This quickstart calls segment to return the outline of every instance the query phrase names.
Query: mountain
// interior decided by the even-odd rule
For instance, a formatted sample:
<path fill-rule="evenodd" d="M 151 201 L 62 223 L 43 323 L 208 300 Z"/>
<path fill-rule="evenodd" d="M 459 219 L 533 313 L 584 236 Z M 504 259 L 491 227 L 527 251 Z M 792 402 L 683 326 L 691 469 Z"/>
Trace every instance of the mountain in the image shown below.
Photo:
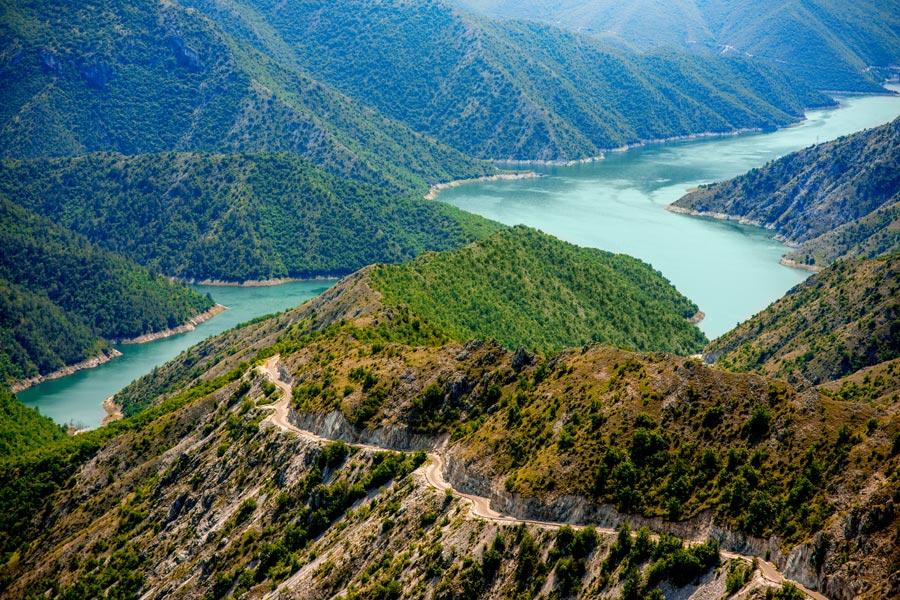
<path fill-rule="evenodd" d="M 522 345 L 531 350 L 547 351 L 596 342 L 649 351 L 653 350 L 689 354 L 699 351 L 706 338 L 690 320 L 699 312 L 697 305 L 680 295 L 660 273 L 635 258 L 567 244 L 536 230 L 521 226 L 499 233 L 452 252 L 426 254 L 406 264 L 378 266 L 371 274 L 373 290 L 381 293 L 384 304 L 405 306 L 459 340 L 487 336 L 512 349 Z"/>
<path fill-rule="evenodd" d="M 132 154 L 168 151 L 242 152 L 285 151 L 303 156 L 329 172 L 400 190 L 424 190 L 425 184 L 487 174 L 492 168 L 460 154 L 488 158 L 565 160 L 596 156 L 601 150 L 649 139 L 785 125 L 802 118 L 803 109 L 831 101 L 768 67 L 738 57 L 723 59 L 663 54 L 632 56 L 607 49 L 587 38 L 531 23 L 504 24 L 461 16 L 443 3 L 291 2 L 181 0 L 160 4 L 143 0 L 126 4 L 107 1 L 85 7 L 55 0 L 4 1 L 0 35 L 5 53 L 0 58 L 0 88 L 6 101 L 0 111 L 0 152 L 10 158 L 71 155 L 102 151 Z"/>
<path fill-rule="evenodd" d="M 895 72 L 900 59 L 900 16 L 894 4 L 868 0 L 849 4 L 835 0 L 766 0 L 750 3 L 730 2 L 726 0 L 641 0 L 615 1 L 563 0 L 559 2 L 495 0 L 453 0 L 454 6 L 494 17 L 539 20 L 590 33 L 607 42 L 646 51 L 661 47 L 680 48 L 701 53 L 742 54 L 803 79 L 818 89 L 869 92 L 883 91 L 879 83 Z"/>
<path fill-rule="evenodd" d="M 358 0 L 282 2 L 242 0 L 228 3 L 230 10 L 211 0 L 190 0 L 192 5 L 223 26 L 235 37 L 249 42 L 273 59 L 299 64 L 316 78 L 418 131 L 436 138 L 469 155 L 483 158 L 521 160 L 570 160 L 599 155 L 604 150 L 638 142 L 705 132 L 727 132 L 748 128 L 772 128 L 796 121 L 806 107 L 830 102 L 798 81 L 786 79 L 774 70 L 737 57 L 723 59 L 667 53 L 633 55 L 602 46 L 590 38 L 534 23 L 492 21 L 460 14 L 441 1 L 369 3 Z"/>
<path fill-rule="evenodd" d="M 0 592 L 13 597 L 72 597 L 102 593 L 221 598 L 229 595 L 370 598 L 432 597 L 503 598 L 542 593 L 586 597 L 697 592 L 708 597 L 769 585 L 753 577 L 749 557 L 770 558 L 792 578 L 831 597 L 885 598 L 900 592 L 896 547 L 898 481 L 887 476 L 900 462 L 900 412 L 889 396 L 896 364 L 881 364 L 877 389 L 855 375 L 820 390 L 758 375 L 723 371 L 692 358 L 591 345 L 544 356 L 479 340 L 459 341 L 410 307 L 394 303 L 361 271 L 292 311 L 238 328 L 202 343 L 134 384 L 116 400 L 149 399 L 149 407 L 122 421 L 0 464 L 0 542 L 5 556 Z M 743 557 L 714 572 L 720 547 Z M 624 521 L 665 533 L 654 545 L 648 530 L 630 536 Z M 670 535 L 710 541 L 687 549 Z M 560 529 L 545 522 L 595 525 L 596 529 Z M 482 517 L 485 499 L 504 516 Z M 461 491 L 479 498 L 475 505 L 459 499 Z M 406 450 L 406 455 L 378 451 L 377 446 Z"/>
<path fill-rule="evenodd" d="M 178 326 L 214 306 L 211 300 L 108 251 L 96 247 L 81 237 L 0 197 L 0 319 L 0 374 L 4 383 L 49 373 L 108 351 L 106 340 L 128 339 Z"/>
<path fill-rule="evenodd" d="M 696 214 L 745 220 L 774 230 L 789 243 L 800 247 L 787 255 L 787 259 L 803 265 L 826 265 L 841 257 L 870 257 L 900 250 L 900 223 L 897 219 L 900 200 L 900 118 L 890 123 L 790 154 L 728 181 L 704 186 L 676 201 L 671 209 Z"/>
<path fill-rule="evenodd" d="M 716 339 L 703 352 L 717 364 L 733 370 L 754 371 L 777 377 L 800 376 L 815 383 L 833 381 L 868 367 L 900 357 L 900 296 L 897 291 L 900 283 L 900 253 L 869 260 L 843 260 L 814 275 L 788 292 L 784 297 L 733 330 Z"/>
<path fill-rule="evenodd" d="M 175 151 L 238 152 L 280 151 L 298 154 L 327 170 L 394 189 L 427 189 L 427 183 L 483 175 L 493 170 L 409 129 L 315 80 L 290 64 L 270 60 L 249 45 L 228 35 L 217 23 L 181 2 L 158 3 L 147 0 L 125 3 L 106 0 L 86 6 L 55 0 L 3 1 L 0 7 L 0 92 L 5 100 L 0 110 L 0 155 L 19 158 L 74 155 L 103 151 L 136 154 Z"/>
<path fill-rule="evenodd" d="M 185 279 L 234 281 L 344 275 L 374 262 L 400 262 L 425 251 L 457 247 L 496 230 L 500 226 L 443 204 L 395 194 L 379 187 L 328 174 L 293 154 L 238 154 L 166 153 L 133 156 L 100 154 L 71 158 L 4 161 L 0 167 L 0 194 L 87 237 L 92 242 L 167 275 Z"/>

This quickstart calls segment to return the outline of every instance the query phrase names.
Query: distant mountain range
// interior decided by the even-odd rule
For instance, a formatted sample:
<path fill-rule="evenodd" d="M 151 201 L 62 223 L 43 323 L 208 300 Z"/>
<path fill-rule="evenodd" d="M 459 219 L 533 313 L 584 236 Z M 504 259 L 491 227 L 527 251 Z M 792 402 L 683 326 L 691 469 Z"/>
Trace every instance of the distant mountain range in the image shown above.
<path fill-rule="evenodd" d="M 724 0 L 562 0 L 553 3 L 542 0 L 450 0 L 458 7 L 496 17 L 541 20 L 592 34 L 606 42 L 636 49 L 679 48 L 704 54 L 743 55 L 801 78 L 817 89 L 874 92 L 880 91 L 882 80 L 900 73 L 900 14 L 895 3 L 867 0 L 849 3 L 839 0 L 758 0 L 749 3 Z"/>
<path fill-rule="evenodd" d="M 737 57 L 706 57 L 667 53 L 635 55 L 612 50 L 587 37 L 536 24 L 497 22 L 461 15 L 440 1 L 371 3 L 354 0 L 279 3 L 251 0 L 220 2 L 185 0 L 160 4 L 142 0 L 125 5 L 107 0 L 87 5 L 45 0 L 23 3 L 6 0 L 0 32 L 5 54 L 0 57 L 0 154 L 10 157 L 60 156 L 107 150 L 129 154 L 166 151 L 288 151 L 302 156 L 328 171 L 394 188 L 408 188 L 485 173 L 488 167 L 470 158 L 564 160 L 596 156 L 601 150 L 649 139 L 785 125 L 800 119 L 804 109 L 831 101 L 767 65 Z"/>

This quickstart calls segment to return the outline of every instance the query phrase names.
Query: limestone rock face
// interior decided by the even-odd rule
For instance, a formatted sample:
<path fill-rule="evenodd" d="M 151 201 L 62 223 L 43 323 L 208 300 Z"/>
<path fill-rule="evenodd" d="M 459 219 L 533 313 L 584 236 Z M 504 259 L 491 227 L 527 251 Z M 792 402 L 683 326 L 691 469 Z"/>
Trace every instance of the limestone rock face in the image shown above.
<path fill-rule="evenodd" d="M 79 71 L 83 79 L 92 87 L 99 89 L 103 89 L 113 76 L 113 70 L 109 65 L 102 61 L 95 60 L 91 60 L 82 64 Z"/>
<path fill-rule="evenodd" d="M 174 38 L 171 42 L 176 59 L 179 66 L 186 68 L 192 71 L 199 71 L 202 67 L 202 62 L 199 52 L 187 45 L 183 38 L 179 37 Z"/>

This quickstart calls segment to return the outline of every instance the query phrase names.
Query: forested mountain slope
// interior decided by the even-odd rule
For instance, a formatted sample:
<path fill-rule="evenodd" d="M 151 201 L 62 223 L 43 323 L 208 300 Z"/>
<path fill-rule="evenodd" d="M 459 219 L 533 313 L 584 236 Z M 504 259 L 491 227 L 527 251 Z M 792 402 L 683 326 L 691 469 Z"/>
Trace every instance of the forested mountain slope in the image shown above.
<path fill-rule="evenodd" d="M 382 188 L 325 173 L 292 154 L 238 154 L 166 153 L 135 156 L 100 154 L 71 158 L 4 161 L 0 167 L 0 192 L 29 208 L 83 235 L 95 243 L 167 275 L 188 279 L 234 281 L 343 275 L 375 262 L 400 262 L 424 251 L 455 248 L 495 230 L 500 226 L 443 204 L 397 195 Z"/>
<path fill-rule="evenodd" d="M 0 461 L 12 457 L 19 456 L 33 449 L 67 437 L 64 429 L 47 417 L 41 416 L 37 410 L 25 406 L 20 402 L 16 398 L 5 385 L 0 385 Z"/>
<path fill-rule="evenodd" d="M 771 69 L 744 60 L 662 55 L 631 56 L 609 51 L 589 39 L 534 24 L 505 24 L 463 17 L 441 2 L 372 4 L 358 1 L 280 3 L 257 1 L 100 2 L 86 5 L 51 0 L 5 1 L 0 29 L 0 90 L 6 100 L 0 110 L 0 150 L 4 156 L 21 158 L 112 151 L 130 154 L 171 150 L 234 151 L 286 151 L 302 155 L 328 171 L 393 187 L 422 189 L 425 183 L 483 174 L 490 169 L 439 143 L 444 142 L 474 157 L 527 159 L 575 159 L 598 155 L 602 149 L 644 140 L 704 132 L 785 125 L 800 118 L 805 107 L 827 103 L 827 99 Z"/>
<path fill-rule="evenodd" d="M 870 257 L 900 250 L 900 222 L 897 211 L 900 200 L 900 118 L 890 123 L 790 154 L 728 181 L 700 187 L 674 203 L 671 208 L 695 214 L 747 220 L 772 229 L 789 242 L 800 246 L 786 257 L 806 265 L 826 265 L 840 257 Z"/>
<path fill-rule="evenodd" d="M 421 475 L 403 479 L 422 457 L 388 457 L 335 445 L 319 449 L 267 419 L 281 391 L 254 368 L 278 354 L 278 378 L 292 389 L 290 422 L 323 435 L 406 448 L 444 449 L 444 475 L 456 489 L 490 497 L 494 508 L 525 518 L 611 525 L 626 519 L 690 536 L 712 536 L 725 547 L 756 556 L 770 555 L 790 575 L 834 598 L 879 598 L 898 593 L 895 504 L 900 484 L 894 474 L 900 460 L 899 406 L 848 380 L 824 392 L 752 374 L 726 372 L 689 358 L 593 345 L 544 356 L 477 340 L 461 343 L 412 308 L 384 301 L 365 272 L 349 277 L 302 307 L 207 340 L 118 395 L 120 402 L 151 400 L 151 407 L 124 421 L 2 465 L 0 498 L 15 510 L 0 513 L 3 551 L 20 553 L 4 567 L 2 585 L 12 593 L 83 593 L 110 588 L 191 596 L 262 595 L 278 584 L 286 597 L 305 594 L 413 597 L 471 589 L 471 597 L 500 598 L 541 591 L 588 597 L 616 593 L 622 583 L 646 594 L 667 576 L 691 585 L 700 559 L 654 560 L 638 551 L 631 569 L 618 566 L 631 549 L 631 539 L 607 540 L 579 555 L 532 530 L 543 545 L 495 546 L 495 524 L 467 517 L 457 524 L 452 497 L 423 486 Z M 499 570 L 480 561 L 488 547 L 498 551 Z M 398 486 L 375 491 L 394 476 Z"/>
<path fill-rule="evenodd" d="M 869 260 L 843 260 L 836 263 L 789 291 L 784 297 L 736 328 L 713 341 L 704 351 L 705 356 L 730 369 L 754 371 L 777 377 L 799 375 L 815 383 L 835 380 L 867 367 L 900 357 L 900 253 Z"/>
<path fill-rule="evenodd" d="M 0 374 L 4 383 L 54 371 L 95 355 L 106 347 L 105 341 L 130 338 L 175 327 L 213 306 L 211 300 L 115 254 L 92 245 L 82 237 L 12 203 L 0 195 Z"/>
<path fill-rule="evenodd" d="M 7 157 L 59 156 L 107 151 L 135 154 L 178 150 L 227 151 L 283 151 L 297 154 L 330 171 L 397 189 L 427 189 L 426 183 L 486 174 L 492 169 L 419 134 L 305 75 L 292 64 L 269 60 L 244 41 L 232 38 L 212 20 L 179 2 L 123 1 L 102 0 L 88 4 L 51 0 L 4 0 L 0 5 L 0 67 L 0 154 Z"/>
<path fill-rule="evenodd" d="M 661 274 L 637 259 L 589 248 L 580 248 L 534 230 L 520 226 L 499 233 L 453 252 L 429 253 L 401 266 L 381 265 L 372 271 L 372 286 L 388 305 L 404 305 L 461 341 L 473 337 L 492 337 L 511 349 L 522 345 L 531 350 L 548 351 L 595 342 L 642 350 L 669 351 L 687 355 L 696 352 L 705 342 L 705 336 L 690 320 L 700 309 L 676 290 Z"/>
<path fill-rule="evenodd" d="M 710 131 L 725 132 L 744 128 L 781 126 L 799 118 L 803 108 L 829 102 L 798 81 L 786 79 L 772 69 L 739 58 L 723 59 L 672 54 L 630 55 L 600 45 L 589 38 L 534 23 L 497 22 L 458 14 L 442 1 L 369 3 L 358 0 L 281 2 L 262 0 L 229 1 L 230 11 L 214 0 L 190 0 L 191 4 L 225 26 L 236 38 L 250 41 L 275 60 L 297 62 L 316 77 L 387 114 L 470 155 L 494 159 L 567 160 L 599 155 L 602 150 L 636 142 Z"/>
<path fill-rule="evenodd" d="M 900 62 L 900 15 L 896 3 L 871 0 L 849 3 L 838 0 L 764 0 L 752 2 L 735 2 L 727 0 L 562 0 L 554 3 L 541 0 L 452 0 L 453 4 L 462 8 L 497 17 L 536 19 L 591 33 L 608 42 L 646 50 L 660 47 L 681 48 L 703 53 L 744 54 L 804 79 L 818 89 L 878 92 L 881 82 Z"/>

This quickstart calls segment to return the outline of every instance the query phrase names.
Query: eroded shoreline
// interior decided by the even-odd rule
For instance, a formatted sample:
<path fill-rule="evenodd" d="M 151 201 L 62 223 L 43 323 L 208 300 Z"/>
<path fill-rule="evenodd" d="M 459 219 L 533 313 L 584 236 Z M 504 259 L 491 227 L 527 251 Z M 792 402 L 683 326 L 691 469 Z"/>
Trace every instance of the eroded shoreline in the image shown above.
<path fill-rule="evenodd" d="M 195 330 L 196 326 L 208 320 L 226 310 L 228 308 L 220 304 L 215 304 L 212 308 L 189 319 L 184 323 L 176 327 L 142 335 L 134 338 L 118 340 L 114 340 L 114 343 L 123 345 L 140 344 L 158 340 Z"/>
<path fill-rule="evenodd" d="M 97 367 L 121 356 L 122 352 L 114 348 L 110 348 L 94 356 L 45 375 L 38 375 L 14 382 L 10 386 L 12 393 L 18 393 L 47 381 L 59 379 L 83 370 Z M 194 330 L 196 326 L 223 312 L 227 307 L 217 304 L 208 310 L 193 317 L 183 324 L 177 327 L 124 340 L 109 340 L 112 344 L 140 344 L 158 340 Z"/>

